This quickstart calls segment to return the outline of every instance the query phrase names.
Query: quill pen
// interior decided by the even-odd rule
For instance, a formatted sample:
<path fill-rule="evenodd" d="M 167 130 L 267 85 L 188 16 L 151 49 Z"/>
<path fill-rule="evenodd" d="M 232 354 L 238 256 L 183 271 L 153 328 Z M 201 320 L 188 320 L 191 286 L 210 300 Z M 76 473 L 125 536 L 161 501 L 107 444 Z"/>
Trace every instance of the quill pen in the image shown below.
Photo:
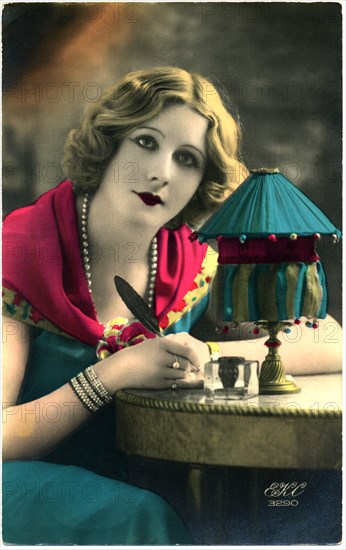
<path fill-rule="evenodd" d="M 114 281 L 116 289 L 125 304 L 135 317 L 149 330 L 157 335 L 157 336 L 164 337 L 160 330 L 160 328 L 157 319 L 151 309 L 144 300 L 125 279 L 116 275 Z M 192 364 L 191 369 L 195 372 L 199 372 L 199 368 Z M 176 355 L 175 358 L 177 362 Z"/>
<path fill-rule="evenodd" d="M 151 309 L 144 300 L 125 279 L 115 274 L 114 280 L 115 286 L 118 293 L 127 307 L 138 320 L 149 330 L 159 336 L 163 337 L 162 333 L 161 333 L 157 319 Z"/>

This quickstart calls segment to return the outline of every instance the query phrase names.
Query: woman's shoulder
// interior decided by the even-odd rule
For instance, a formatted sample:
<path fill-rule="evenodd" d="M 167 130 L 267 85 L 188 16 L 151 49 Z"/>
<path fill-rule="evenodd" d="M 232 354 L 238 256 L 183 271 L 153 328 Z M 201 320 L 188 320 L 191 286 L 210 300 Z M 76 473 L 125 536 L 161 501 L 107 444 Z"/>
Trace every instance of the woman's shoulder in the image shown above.
<path fill-rule="evenodd" d="M 64 180 L 55 187 L 44 192 L 27 205 L 16 209 L 6 215 L 4 219 L 5 227 L 17 222 L 18 219 L 25 224 L 26 220 L 33 222 L 32 217 L 36 215 L 37 217 L 49 212 L 51 213 L 58 208 L 60 208 L 64 205 L 64 210 L 75 203 L 74 196 L 73 186 L 72 182 L 68 180 Z M 44 216 L 39 218 L 43 221 L 47 218 Z"/>
<path fill-rule="evenodd" d="M 77 220 L 74 192 L 72 183 L 68 180 L 65 180 L 54 188 L 49 190 L 42 194 L 30 204 L 12 211 L 4 217 L 3 228 L 3 242 L 9 254 L 13 253 L 12 249 L 18 246 L 27 248 L 31 242 L 35 246 L 40 242 L 52 241 L 54 235 L 58 233 L 62 232 L 68 235 L 74 234 Z"/>

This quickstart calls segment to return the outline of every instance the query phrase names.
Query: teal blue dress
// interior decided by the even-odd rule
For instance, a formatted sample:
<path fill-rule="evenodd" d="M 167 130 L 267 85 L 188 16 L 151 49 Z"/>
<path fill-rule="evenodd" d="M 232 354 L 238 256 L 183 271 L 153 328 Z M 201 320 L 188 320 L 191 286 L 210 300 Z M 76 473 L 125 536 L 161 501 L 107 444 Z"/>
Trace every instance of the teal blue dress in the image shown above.
<path fill-rule="evenodd" d="M 7 462 L 3 467 L 3 540 L 10 544 L 66 545 L 71 544 L 104 545 L 160 545 L 193 544 L 190 536 L 175 510 L 158 495 L 126 484 L 125 459 L 115 447 L 115 405 L 109 405 L 100 411 L 47 456 L 40 460 Z M 26 414 L 32 414 L 37 400 L 65 384 L 74 376 L 96 361 L 96 346 L 105 335 L 105 328 L 99 322 L 84 273 L 73 182 L 65 180 L 55 188 L 46 192 L 32 204 L 14 211 L 5 218 L 3 226 L 3 312 L 5 316 L 29 324 L 34 330 L 29 361 L 20 398 L 24 423 Z M 157 235 L 158 265 L 155 289 L 155 312 L 162 331 L 166 333 L 189 331 L 208 307 L 209 294 L 217 263 L 217 255 L 208 253 L 208 247 L 191 240 L 191 229 L 184 225 L 176 230 L 160 229 Z M 51 403 L 47 409 L 39 412 L 53 423 L 59 421 L 59 404 Z"/>
<path fill-rule="evenodd" d="M 115 409 L 113 404 L 102 410 L 42 460 L 7 462 L 3 464 L 3 539 L 6 544 L 33 545 L 160 545 L 193 544 L 189 533 L 175 510 L 157 494 L 127 484 L 125 458 L 115 447 Z M 69 338 L 46 331 L 36 330 L 33 339 L 31 355 L 20 402 L 26 403 L 49 393 L 67 382 L 74 376 L 95 361 L 95 348 Z M 53 426 L 59 415 L 59 405 L 52 403 L 46 414 Z"/>

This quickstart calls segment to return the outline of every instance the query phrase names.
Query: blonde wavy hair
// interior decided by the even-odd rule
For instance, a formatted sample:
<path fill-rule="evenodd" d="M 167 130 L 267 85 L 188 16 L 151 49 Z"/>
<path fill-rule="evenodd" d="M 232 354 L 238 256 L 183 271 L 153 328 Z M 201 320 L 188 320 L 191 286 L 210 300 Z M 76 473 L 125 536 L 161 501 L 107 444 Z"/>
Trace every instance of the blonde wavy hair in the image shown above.
<path fill-rule="evenodd" d="M 129 73 L 121 80 L 106 90 L 100 99 L 86 110 L 80 129 L 71 130 L 65 144 L 64 167 L 65 175 L 73 182 L 76 194 L 97 191 L 105 169 L 117 150 L 120 143 L 135 127 L 159 114 L 166 105 L 173 102 L 186 104 L 209 120 L 207 134 L 207 163 L 203 178 L 195 194 L 180 212 L 166 226 L 174 229 L 185 223 L 193 228 L 214 211 L 248 174 L 247 170 L 241 160 L 240 152 L 241 130 L 240 124 L 225 106 L 217 90 L 211 81 L 199 74 L 175 67 L 157 67 Z"/>

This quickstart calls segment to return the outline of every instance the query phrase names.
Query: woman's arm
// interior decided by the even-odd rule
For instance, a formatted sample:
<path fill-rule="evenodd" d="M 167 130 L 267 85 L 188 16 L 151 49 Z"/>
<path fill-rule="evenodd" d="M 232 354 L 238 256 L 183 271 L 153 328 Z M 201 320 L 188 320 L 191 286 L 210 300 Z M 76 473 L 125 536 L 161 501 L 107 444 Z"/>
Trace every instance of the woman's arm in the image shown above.
<path fill-rule="evenodd" d="M 3 317 L 2 375 L 2 390 L 3 422 L 2 426 L 3 440 L 3 460 L 7 460 L 39 458 L 48 452 L 86 420 L 91 415 L 75 395 L 71 387 L 67 384 L 55 391 L 39 399 L 21 405 L 17 405 L 20 392 L 25 375 L 26 368 L 30 347 L 30 330 L 28 325 L 9 318 Z M 49 407 L 53 404 L 62 413 L 58 422 L 52 423 L 49 414 Z"/>
<path fill-rule="evenodd" d="M 278 337 L 282 344 L 278 351 L 284 365 L 286 374 L 296 375 L 338 372 L 342 370 L 342 329 L 335 319 L 327 315 L 326 320 L 320 320 L 318 328 L 314 330 L 308 328 L 303 324 L 291 326 L 291 333 L 287 334 L 280 332 Z M 215 331 L 215 323 L 206 316 L 193 331 L 193 336 L 203 341 L 219 341 L 221 355 L 240 356 L 250 360 L 255 359 L 262 363 L 268 351 L 264 343 L 269 337 L 263 330 L 258 337 L 253 334 L 254 323 L 243 323 L 236 329 L 220 336 Z"/>
<path fill-rule="evenodd" d="M 18 405 L 18 400 L 26 369 L 30 345 L 29 329 L 26 325 L 8 318 L 3 318 L 3 381 L 3 460 L 37 459 L 49 452 L 91 417 L 92 413 L 83 405 L 68 383 L 48 394 L 34 401 Z M 136 346 L 127 348 L 94 365 L 94 371 L 112 396 L 118 389 L 133 388 L 171 388 L 173 379 L 177 379 L 180 387 L 201 386 L 201 375 L 190 377 L 191 365 L 201 366 L 199 358 L 193 349 L 180 343 L 174 337 L 148 340 Z M 59 410 L 60 414 L 57 422 L 52 422 L 49 413 L 49 408 L 54 405 L 54 411 Z M 180 369 L 173 369 L 172 365 L 175 360 L 175 353 L 179 359 Z"/>

